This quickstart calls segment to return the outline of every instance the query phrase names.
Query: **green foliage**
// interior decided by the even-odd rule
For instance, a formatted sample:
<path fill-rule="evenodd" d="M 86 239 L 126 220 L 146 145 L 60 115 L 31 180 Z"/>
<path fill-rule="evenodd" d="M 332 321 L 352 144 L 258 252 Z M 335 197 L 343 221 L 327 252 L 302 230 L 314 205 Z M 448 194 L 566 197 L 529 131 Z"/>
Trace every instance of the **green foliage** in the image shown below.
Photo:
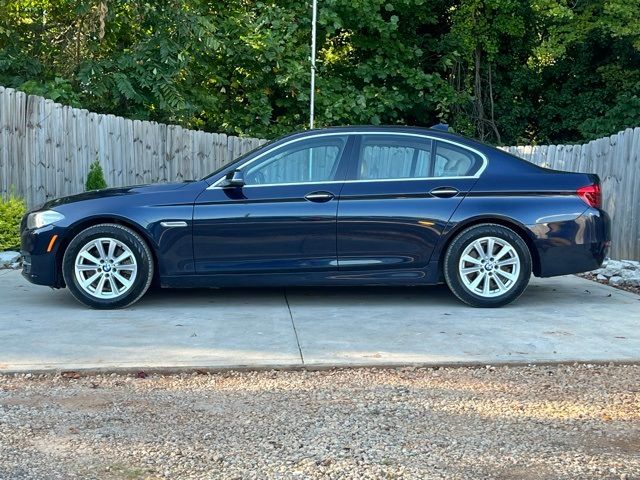
<path fill-rule="evenodd" d="M 73 87 L 69 81 L 58 77 L 52 80 L 43 82 L 36 80 L 30 80 L 25 82 L 20 85 L 20 89 L 26 93 L 32 95 L 37 95 L 42 96 L 63 104 L 78 107 L 80 106 L 80 100 L 78 95 L 73 89 Z"/>
<path fill-rule="evenodd" d="M 89 172 L 88 173 L 85 188 L 86 192 L 87 191 L 97 190 L 107 188 L 107 184 L 104 175 L 103 170 L 98 160 L 97 160 L 90 164 Z"/>
<path fill-rule="evenodd" d="M 640 30 L 637 26 L 639 0 L 325 0 L 319 3 L 316 120 L 318 126 L 345 124 L 400 124 L 431 125 L 444 119 L 458 131 L 495 143 L 536 142 L 578 142 L 640 124 Z M 310 34 L 310 8 L 308 0 L 216 0 L 111 1 L 105 0 L 0 0 L 0 84 L 99 112 L 177 124 L 191 128 L 269 138 L 306 127 L 308 121 Z"/>
<path fill-rule="evenodd" d="M 15 250 L 19 249 L 20 243 L 20 238 L 19 234 L 21 218 L 26 214 L 26 203 L 21 199 L 11 195 L 6 199 L 0 198 L 0 251 L 9 250 Z"/>

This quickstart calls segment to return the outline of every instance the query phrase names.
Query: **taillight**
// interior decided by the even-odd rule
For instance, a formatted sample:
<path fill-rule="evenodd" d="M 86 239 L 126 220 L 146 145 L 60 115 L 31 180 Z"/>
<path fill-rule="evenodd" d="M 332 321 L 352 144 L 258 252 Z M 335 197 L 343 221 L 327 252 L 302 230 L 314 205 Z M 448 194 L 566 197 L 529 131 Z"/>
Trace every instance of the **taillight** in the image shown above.
<path fill-rule="evenodd" d="M 579 197 L 588 205 L 593 208 L 601 208 L 602 204 L 602 200 L 601 191 L 600 185 L 598 183 L 586 186 L 579 188 L 576 192 Z"/>

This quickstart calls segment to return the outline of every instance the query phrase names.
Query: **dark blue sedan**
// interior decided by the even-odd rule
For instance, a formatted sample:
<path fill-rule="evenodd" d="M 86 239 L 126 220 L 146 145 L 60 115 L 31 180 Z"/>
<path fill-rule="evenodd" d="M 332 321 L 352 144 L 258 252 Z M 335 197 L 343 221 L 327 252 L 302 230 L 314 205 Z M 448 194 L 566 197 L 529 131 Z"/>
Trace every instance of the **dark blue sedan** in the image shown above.
<path fill-rule="evenodd" d="M 93 308 L 120 308 L 136 302 L 154 282 L 163 287 L 338 285 L 422 285 L 446 282 L 454 294 L 465 303 L 479 307 L 500 307 L 520 297 L 532 275 L 547 277 L 598 269 L 610 244 L 609 216 L 601 209 L 600 182 L 596 175 L 547 170 L 481 143 L 436 129 L 385 127 L 346 127 L 302 132 L 271 142 L 198 181 L 100 190 L 51 201 L 24 217 L 21 234 L 25 277 L 33 283 L 59 288 L 66 286 L 79 301 Z"/>

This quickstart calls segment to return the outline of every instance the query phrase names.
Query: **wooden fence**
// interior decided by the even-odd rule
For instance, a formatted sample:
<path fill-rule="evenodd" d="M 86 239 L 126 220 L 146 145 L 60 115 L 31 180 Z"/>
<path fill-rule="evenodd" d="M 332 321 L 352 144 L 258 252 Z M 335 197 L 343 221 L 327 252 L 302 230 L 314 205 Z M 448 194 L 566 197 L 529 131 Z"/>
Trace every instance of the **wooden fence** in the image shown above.
<path fill-rule="evenodd" d="M 6 196 L 12 192 L 25 198 L 30 207 L 37 206 L 46 200 L 83 191 L 89 164 L 98 159 L 104 170 L 107 183 L 112 187 L 154 182 L 177 181 L 201 177 L 265 142 L 261 139 L 236 137 L 190 130 L 181 127 L 94 113 L 61 105 L 37 96 L 29 96 L 16 90 L 0 87 L 0 194 Z M 562 170 L 598 173 L 603 183 L 605 208 L 612 217 L 613 246 L 610 254 L 615 258 L 640 259 L 640 127 L 581 145 L 519 146 L 502 148 L 541 166 Z"/>
<path fill-rule="evenodd" d="M 61 105 L 38 96 L 28 95 L 12 89 L 0 87 L 0 194 L 5 196 L 12 191 L 25 198 L 30 207 L 36 206 L 49 199 L 84 191 L 89 164 L 98 159 L 103 168 L 108 186 L 122 186 L 155 182 L 178 181 L 202 177 L 242 154 L 262 144 L 264 140 L 229 136 L 185 129 L 181 127 L 94 113 L 84 110 Z"/>

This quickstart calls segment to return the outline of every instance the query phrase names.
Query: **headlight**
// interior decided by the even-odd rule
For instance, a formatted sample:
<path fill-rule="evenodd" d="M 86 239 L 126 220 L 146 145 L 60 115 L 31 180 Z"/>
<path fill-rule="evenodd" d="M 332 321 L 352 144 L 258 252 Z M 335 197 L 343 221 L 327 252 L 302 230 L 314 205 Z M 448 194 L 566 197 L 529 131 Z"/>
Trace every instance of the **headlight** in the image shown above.
<path fill-rule="evenodd" d="M 55 211 L 51 210 L 46 210 L 29 214 L 27 221 L 27 228 L 32 229 L 40 228 L 64 219 L 64 215 Z"/>

